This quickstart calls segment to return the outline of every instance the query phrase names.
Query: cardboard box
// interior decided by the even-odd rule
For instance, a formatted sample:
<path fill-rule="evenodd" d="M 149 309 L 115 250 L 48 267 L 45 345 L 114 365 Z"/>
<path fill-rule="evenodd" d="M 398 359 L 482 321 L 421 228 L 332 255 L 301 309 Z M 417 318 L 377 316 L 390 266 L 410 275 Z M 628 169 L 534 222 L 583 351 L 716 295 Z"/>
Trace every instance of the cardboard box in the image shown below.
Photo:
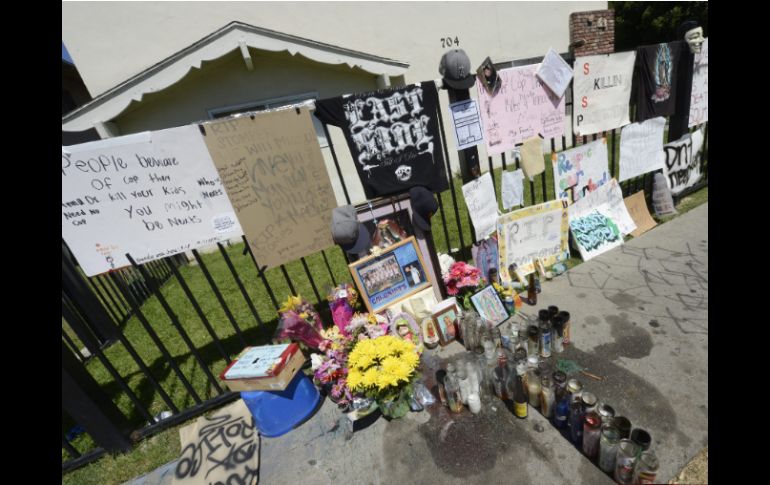
<path fill-rule="evenodd" d="M 286 389 L 294 377 L 300 370 L 306 360 L 303 354 L 296 344 L 292 344 L 294 350 L 286 362 L 282 369 L 278 370 L 277 374 L 273 376 L 235 379 L 224 379 L 224 375 L 227 371 L 236 361 L 235 361 L 220 374 L 220 378 L 229 389 L 234 392 L 249 391 L 281 391 Z"/>

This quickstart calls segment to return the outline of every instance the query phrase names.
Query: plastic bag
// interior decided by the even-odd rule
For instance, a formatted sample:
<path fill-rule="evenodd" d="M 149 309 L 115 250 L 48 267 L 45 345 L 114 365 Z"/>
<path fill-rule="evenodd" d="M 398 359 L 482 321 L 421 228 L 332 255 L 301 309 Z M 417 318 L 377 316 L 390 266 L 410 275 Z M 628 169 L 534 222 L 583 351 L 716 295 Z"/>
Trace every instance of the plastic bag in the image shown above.
<path fill-rule="evenodd" d="M 423 406 L 429 406 L 435 404 L 436 399 L 429 390 L 423 383 L 418 381 L 414 383 L 413 387 L 415 399 Z"/>

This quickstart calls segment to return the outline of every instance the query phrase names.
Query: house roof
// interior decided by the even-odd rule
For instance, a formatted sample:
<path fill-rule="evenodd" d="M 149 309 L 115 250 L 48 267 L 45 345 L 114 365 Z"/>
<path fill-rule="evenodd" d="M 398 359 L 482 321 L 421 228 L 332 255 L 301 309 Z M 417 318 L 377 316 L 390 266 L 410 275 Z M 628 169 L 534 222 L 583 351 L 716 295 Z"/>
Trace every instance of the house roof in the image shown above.
<path fill-rule="evenodd" d="M 89 102 L 62 117 L 62 131 L 82 131 L 93 127 L 95 123 L 109 121 L 125 110 L 132 101 L 140 101 L 145 94 L 160 91 L 179 81 L 193 68 L 200 68 L 202 62 L 219 58 L 243 45 L 257 49 L 277 52 L 286 51 L 293 55 L 298 54 L 318 62 L 336 65 L 345 64 L 376 75 L 398 76 L 403 74 L 410 64 L 399 61 L 315 41 L 238 22 L 232 22 L 227 25 L 101 94 Z"/>

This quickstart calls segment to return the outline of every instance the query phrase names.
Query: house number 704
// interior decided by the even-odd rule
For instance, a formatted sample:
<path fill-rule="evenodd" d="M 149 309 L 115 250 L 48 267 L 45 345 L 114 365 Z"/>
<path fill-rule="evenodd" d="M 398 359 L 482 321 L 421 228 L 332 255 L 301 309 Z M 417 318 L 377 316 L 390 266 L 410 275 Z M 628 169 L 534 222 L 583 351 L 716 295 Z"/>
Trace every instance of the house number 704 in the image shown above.
<path fill-rule="evenodd" d="M 443 48 L 450 47 L 454 44 L 455 46 L 459 46 L 459 40 L 457 36 L 453 39 L 450 37 L 441 38 L 442 46 Z"/>

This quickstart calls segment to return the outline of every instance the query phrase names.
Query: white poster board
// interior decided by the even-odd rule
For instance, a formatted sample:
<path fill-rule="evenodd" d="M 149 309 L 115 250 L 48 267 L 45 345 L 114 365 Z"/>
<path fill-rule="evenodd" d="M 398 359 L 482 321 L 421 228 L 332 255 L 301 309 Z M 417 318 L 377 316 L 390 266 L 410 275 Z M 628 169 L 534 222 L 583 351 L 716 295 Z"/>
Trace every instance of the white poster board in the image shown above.
<path fill-rule="evenodd" d="M 474 227 L 477 241 L 484 239 L 496 230 L 496 225 L 498 214 L 498 209 L 494 187 L 490 172 L 487 172 L 480 177 L 461 186 L 470 217 Z"/>
<path fill-rule="evenodd" d="M 663 150 L 663 139 L 666 120 L 662 117 L 655 117 L 640 123 L 632 123 L 622 128 L 620 144 L 620 162 L 619 181 L 623 181 L 663 168 L 665 157 Z"/>
<path fill-rule="evenodd" d="M 664 145 L 665 163 L 663 173 L 665 175 L 667 184 L 674 196 L 697 183 L 701 177 L 701 151 L 704 141 L 704 128 L 699 128 L 691 134 L 686 134 L 678 140 Z"/>
<path fill-rule="evenodd" d="M 523 202 L 523 183 L 524 175 L 522 169 L 518 169 L 512 172 L 508 171 L 502 171 L 502 184 L 501 182 L 502 201 L 503 209 L 507 210 L 516 205 L 521 205 Z"/>
<path fill-rule="evenodd" d="M 692 127 L 704 123 L 708 121 L 708 37 L 703 42 L 701 53 L 694 54 L 693 75 L 690 108 L 688 127 Z"/>
<path fill-rule="evenodd" d="M 607 216 L 596 210 L 593 210 L 588 213 L 570 220 L 570 229 L 576 244 L 583 260 L 587 261 L 607 251 L 623 244 L 623 238 L 617 225 Z"/>
<path fill-rule="evenodd" d="M 478 106 L 476 100 L 470 99 L 451 103 L 450 108 L 457 146 L 457 150 L 462 150 L 483 143 L 483 133 Z"/>
<path fill-rule="evenodd" d="M 570 206 L 568 210 L 570 222 L 580 217 L 582 217 L 594 211 L 597 211 L 611 219 L 617 226 L 622 236 L 633 232 L 637 227 L 626 206 L 619 183 L 613 178 L 607 183 L 589 193 L 584 197 Z"/>
<path fill-rule="evenodd" d="M 241 236 L 243 233 L 197 126 L 180 127 L 101 140 L 62 148 L 62 236 L 87 275 L 91 276 L 129 265 L 126 252 L 139 264 Z"/>
<path fill-rule="evenodd" d="M 536 72 L 537 77 L 559 98 L 563 97 L 566 90 L 573 76 L 572 69 L 568 63 L 552 48 L 550 48 Z"/>
<path fill-rule="evenodd" d="M 610 176 L 608 168 L 607 139 L 603 138 L 587 144 L 557 153 L 552 153 L 552 159 L 554 182 L 554 186 L 557 198 L 565 198 L 571 204 L 610 180 Z"/>
<path fill-rule="evenodd" d="M 629 114 L 629 105 L 636 51 L 618 53 L 577 57 L 574 64 L 574 123 L 573 130 L 577 137 L 598 133 L 620 127 L 630 123 Z"/>

